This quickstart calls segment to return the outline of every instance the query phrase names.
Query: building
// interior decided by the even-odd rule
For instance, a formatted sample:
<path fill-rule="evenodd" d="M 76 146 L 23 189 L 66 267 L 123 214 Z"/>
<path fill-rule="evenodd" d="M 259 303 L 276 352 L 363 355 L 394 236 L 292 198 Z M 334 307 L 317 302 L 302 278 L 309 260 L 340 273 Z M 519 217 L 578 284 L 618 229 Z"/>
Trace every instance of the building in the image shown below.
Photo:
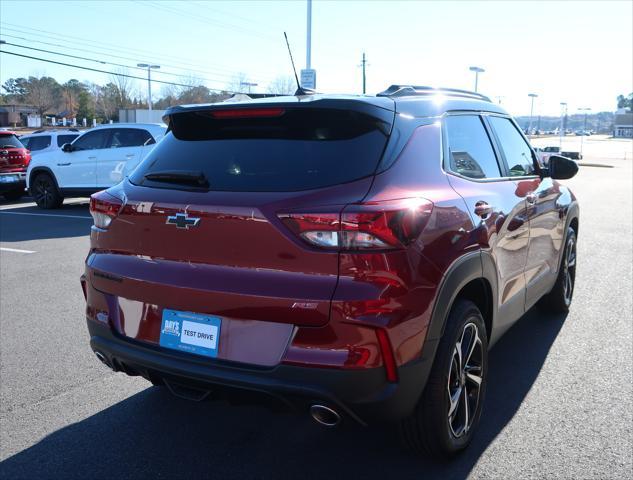
<path fill-rule="evenodd" d="M 38 113 L 38 109 L 34 106 L 22 105 L 0 105 L 0 127 L 14 127 L 26 126 L 35 128 L 37 127 L 41 127 L 41 118 Z"/>
<path fill-rule="evenodd" d="M 163 123 L 162 118 L 166 111 L 167 110 L 158 110 L 136 109 L 119 109 L 119 122 L 124 123 Z"/>
<path fill-rule="evenodd" d="M 613 136 L 617 138 L 633 138 L 633 112 L 629 111 L 625 109 L 620 109 L 615 113 L 614 124 L 614 129 Z"/>

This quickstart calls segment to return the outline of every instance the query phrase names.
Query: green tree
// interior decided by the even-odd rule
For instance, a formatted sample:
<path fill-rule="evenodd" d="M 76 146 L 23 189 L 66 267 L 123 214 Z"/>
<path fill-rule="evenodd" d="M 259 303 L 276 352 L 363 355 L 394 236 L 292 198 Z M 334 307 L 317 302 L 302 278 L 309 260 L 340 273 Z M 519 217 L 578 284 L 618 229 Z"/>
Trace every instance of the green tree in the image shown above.
<path fill-rule="evenodd" d="M 28 80 L 24 78 L 10 78 L 2 85 L 2 89 L 7 93 L 4 96 L 4 98 L 7 103 L 24 103 L 26 97 Z"/>
<path fill-rule="evenodd" d="M 626 97 L 623 95 L 619 95 L 617 98 L 617 108 L 625 108 L 629 110 L 633 110 L 633 92 Z"/>
<path fill-rule="evenodd" d="M 78 122 L 81 122 L 84 117 L 89 121 L 95 117 L 95 113 L 92 107 L 93 102 L 89 93 L 85 89 L 79 93 L 78 98 L 77 116 Z"/>

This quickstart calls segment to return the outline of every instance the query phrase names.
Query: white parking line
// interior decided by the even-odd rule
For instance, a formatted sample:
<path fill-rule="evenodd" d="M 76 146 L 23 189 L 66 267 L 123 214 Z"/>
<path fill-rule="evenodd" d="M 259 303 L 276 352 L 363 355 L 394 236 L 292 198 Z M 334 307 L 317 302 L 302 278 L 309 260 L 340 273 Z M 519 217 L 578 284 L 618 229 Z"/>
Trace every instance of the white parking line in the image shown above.
<path fill-rule="evenodd" d="M 52 217 L 73 218 L 78 219 L 76 218 L 83 219 L 92 219 L 92 216 L 81 216 L 54 214 L 33 213 L 21 212 L 10 212 L 0 211 L 0 214 L 7 215 L 22 215 L 33 216 Z"/>
<path fill-rule="evenodd" d="M 9 252 L 22 253 L 26 254 L 37 253 L 34 251 L 26 250 L 9 248 L 5 247 L 0 247 L 0 251 L 5 251 Z"/>

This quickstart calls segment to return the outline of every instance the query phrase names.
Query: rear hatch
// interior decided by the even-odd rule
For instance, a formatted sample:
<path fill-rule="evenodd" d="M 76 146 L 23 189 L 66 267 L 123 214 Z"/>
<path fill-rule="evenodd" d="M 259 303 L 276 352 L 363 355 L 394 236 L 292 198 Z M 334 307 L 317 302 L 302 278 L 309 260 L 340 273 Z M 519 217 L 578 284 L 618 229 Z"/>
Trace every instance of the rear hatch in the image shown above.
<path fill-rule="evenodd" d="M 30 155 L 25 147 L 24 147 L 15 134 L 6 132 L 0 132 L 0 173 L 19 172 L 25 171 L 28 165 L 30 159 Z"/>
<path fill-rule="evenodd" d="M 158 342 L 162 308 L 216 315 L 227 321 L 255 321 L 319 327 L 329 321 L 330 302 L 338 281 L 338 253 L 311 247 L 282 221 L 288 214 L 305 213 L 336 217 L 346 205 L 360 201 L 366 195 L 386 145 L 394 112 L 358 101 L 323 106 L 316 103 L 307 105 L 219 106 L 179 111 L 170 115 L 170 131 L 127 180 L 93 199 L 93 210 L 117 212 L 106 229 L 92 229 L 92 255 L 88 260 L 92 284 L 98 290 L 134 304 L 123 323 L 134 324 L 134 334 L 123 332 L 143 341 Z"/>

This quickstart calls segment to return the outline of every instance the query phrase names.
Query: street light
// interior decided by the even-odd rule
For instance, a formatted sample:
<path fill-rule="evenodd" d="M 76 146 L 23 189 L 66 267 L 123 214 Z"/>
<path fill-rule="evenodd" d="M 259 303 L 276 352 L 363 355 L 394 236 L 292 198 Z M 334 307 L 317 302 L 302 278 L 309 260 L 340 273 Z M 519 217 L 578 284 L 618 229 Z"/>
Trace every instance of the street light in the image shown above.
<path fill-rule="evenodd" d="M 533 112 L 534 100 L 538 95 L 533 93 L 529 93 L 528 96 L 531 97 L 531 104 L 530 117 L 528 131 L 528 135 L 529 135 L 532 129 Z"/>
<path fill-rule="evenodd" d="M 587 107 L 583 107 L 585 108 L 579 108 L 578 111 L 584 111 L 584 116 L 583 129 L 581 137 L 580 156 L 579 158 L 582 159 L 583 147 L 583 143 L 586 130 L 587 114 L 588 111 L 591 111 L 591 108 Z"/>
<path fill-rule="evenodd" d="M 475 73 L 475 84 L 474 91 L 477 92 L 478 90 L 478 77 L 479 73 L 484 73 L 485 71 L 483 68 L 475 66 L 472 66 L 468 69 L 471 71 Z"/>
<path fill-rule="evenodd" d="M 143 63 L 139 63 L 136 67 L 143 68 L 147 68 L 148 88 L 148 107 L 150 112 L 152 109 L 152 105 L 151 82 L 151 69 L 159 69 L 160 67 L 159 65 L 155 65 Z"/>
<path fill-rule="evenodd" d="M 561 108 L 561 118 L 559 134 L 559 142 L 560 152 L 562 152 L 562 142 L 564 134 L 564 119 L 567 115 L 567 110 L 568 104 L 565 102 L 560 102 Z M 564 110 L 564 115 L 563 112 L 563 108 Z"/>
<path fill-rule="evenodd" d="M 248 92 L 250 95 L 251 91 L 251 87 L 258 86 L 258 83 L 249 82 L 245 81 L 241 81 L 240 83 L 240 87 L 248 86 Z"/>

